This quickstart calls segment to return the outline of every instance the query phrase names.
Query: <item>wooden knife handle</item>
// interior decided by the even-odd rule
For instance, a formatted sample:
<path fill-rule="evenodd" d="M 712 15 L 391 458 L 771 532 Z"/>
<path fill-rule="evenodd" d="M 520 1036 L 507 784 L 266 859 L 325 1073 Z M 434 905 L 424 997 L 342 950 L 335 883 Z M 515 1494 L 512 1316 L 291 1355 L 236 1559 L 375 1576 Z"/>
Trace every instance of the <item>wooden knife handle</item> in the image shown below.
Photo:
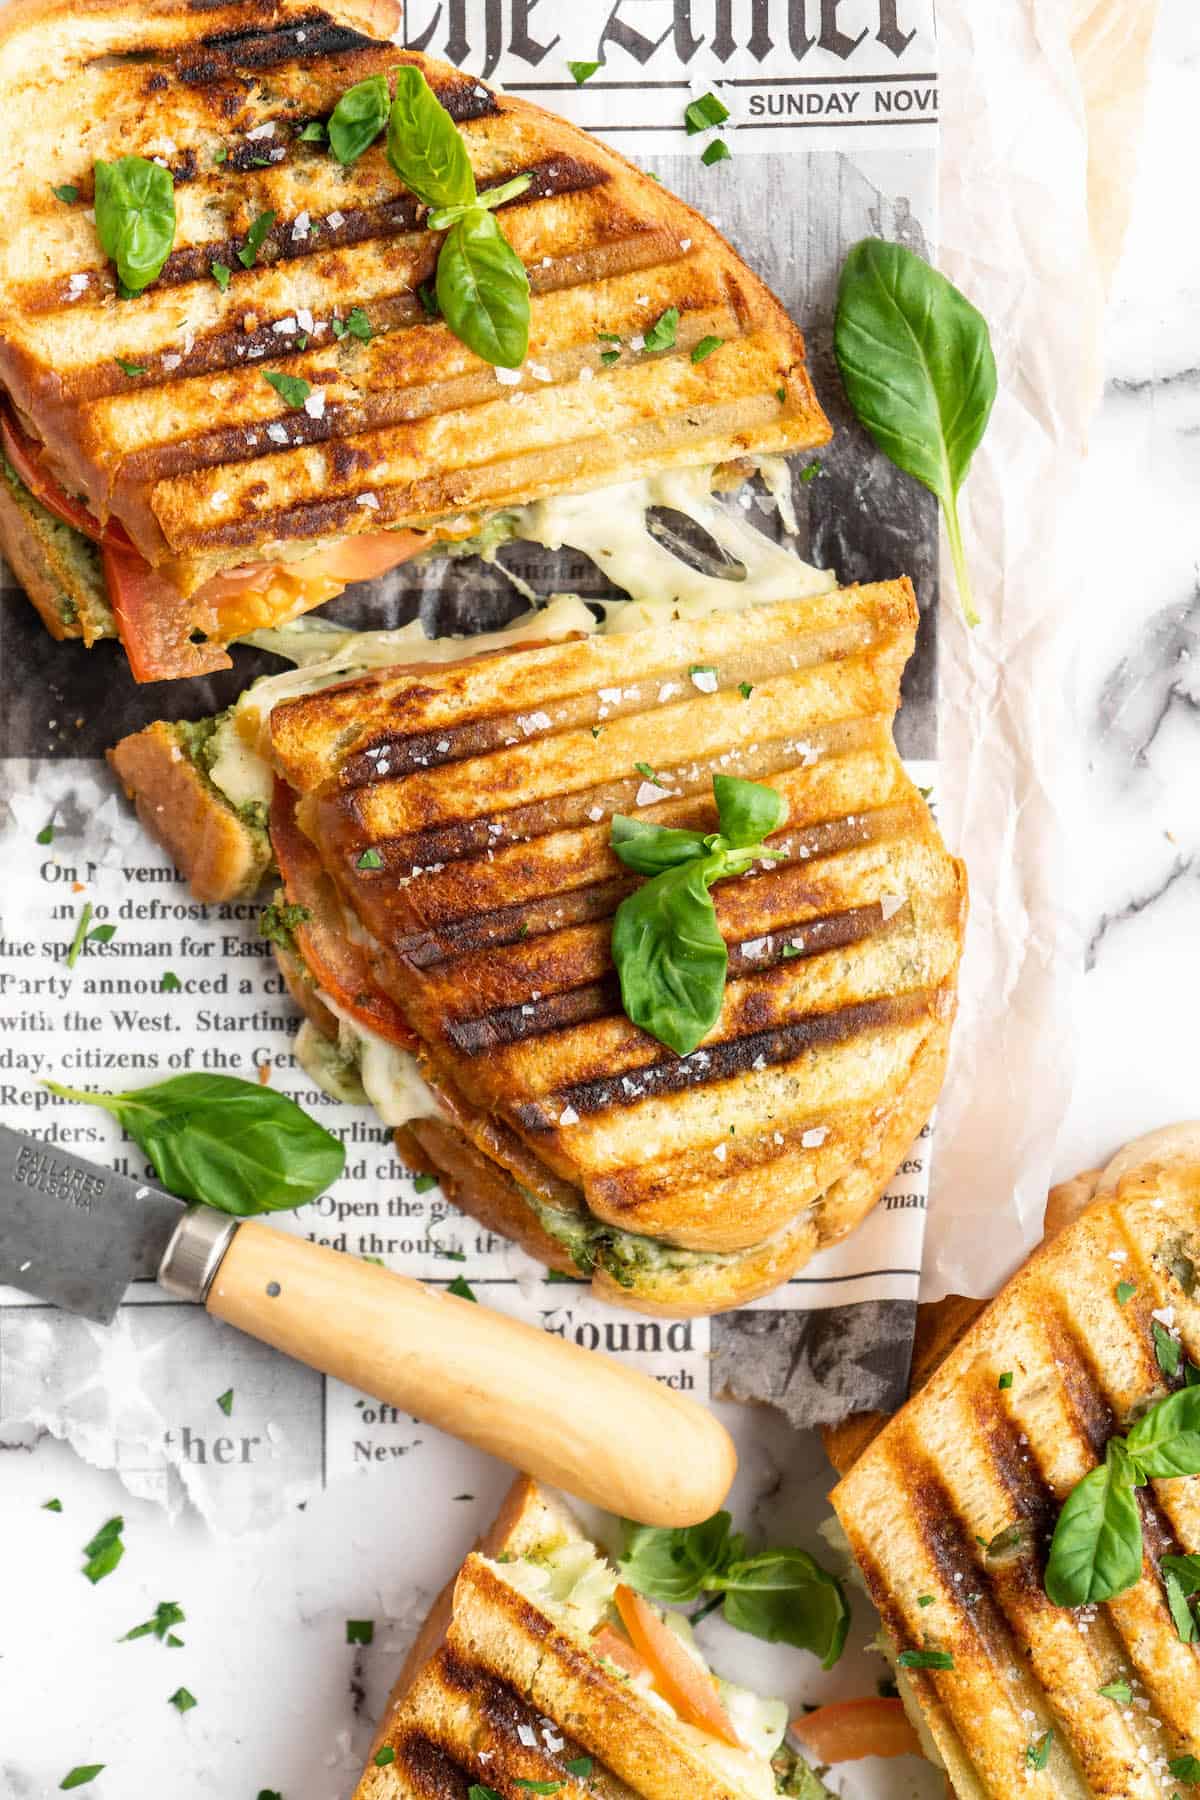
<path fill-rule="evenodd" d="M 432 1423 L 529 1473 L 616 1513 L 650 1525 L 684 1526 L 706 1519 L 721 1506 L 736 1470 L 736 1455 L 729 1435 L 710 1412 L 647 1375 L 487 1308 L 362 1261 L 251 1221 L 240 1224 L 221 1261 L 205 1302 L 210 1313 L 320 1371 Z"/>

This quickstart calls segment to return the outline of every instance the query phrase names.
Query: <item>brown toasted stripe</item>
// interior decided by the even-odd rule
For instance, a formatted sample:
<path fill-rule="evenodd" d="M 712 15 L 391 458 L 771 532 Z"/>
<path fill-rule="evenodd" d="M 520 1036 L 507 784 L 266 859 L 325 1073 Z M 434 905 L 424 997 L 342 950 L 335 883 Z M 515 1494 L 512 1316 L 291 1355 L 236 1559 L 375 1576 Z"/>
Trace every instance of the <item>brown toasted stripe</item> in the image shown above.
<path fill-rule="evenodd" d="M 250 29 L 215 34 L 202 40 L 200 49 L 184 48 L 178 55 L 177 70 L 180 79 L 189 85 L 206 86 L 235 71 L 273 69 L 281 64 L 343 55 L 349 52 L 378 50 L 378 42 L 316 10 L 293 23 L 266 30 Z"/>

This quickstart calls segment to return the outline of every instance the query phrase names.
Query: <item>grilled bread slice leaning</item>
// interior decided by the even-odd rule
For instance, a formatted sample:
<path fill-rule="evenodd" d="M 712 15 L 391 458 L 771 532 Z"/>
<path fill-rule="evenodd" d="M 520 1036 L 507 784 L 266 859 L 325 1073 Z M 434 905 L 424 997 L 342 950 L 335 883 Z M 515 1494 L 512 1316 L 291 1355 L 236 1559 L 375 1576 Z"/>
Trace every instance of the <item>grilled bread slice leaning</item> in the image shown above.
<path fill-rule="evenodd" d="M 964 880 L 898 759 L 890 731 L 917 618 L 910 587 L 896 581 L 612 635 L 530 645 L 435 666 L 384 669 L 252 713 L 278 779 L 269 827 L 298 958 L 349 1034 L 420 1064 L 419 1097 L 383 1095 L 383 1114 L 419 1166 L 436 1169 L 459 1204 L 557 1268 L 589 1270 L 599 1292 L 643 1310 L 685 1315 L 736 1306 L 776 1286 L 869 1211 L 933 1107 L 944 1067 L 963 926 Z M 714 898 L 731 961 L 722 1019 L 694 1054 L 681 1059 L 632 1025 L 623 1012 L 608 949 L 614 909 L 637 882 L 608 849 L 611 816 L 618 810 L 664 824 L 713 829 L 712 775 L 723 770 L 770 783 L 788 798 L 789 816 L 773 867 L 719 885 Z M 118 746 L 112 759 L 154 830 L 168 771 L 147 732 Z"/>
<path fill-rule="evenodd" d="M 1143 1403 L 1182 1383 L 1187 1356 L 1200 1363 L 1200 1304 L 1194 1273 L 1200 1261 L 1200 1127 L 1191 1124 L 1135 1142 L 1100 1176 L 1093 1172 L 1057 1195 L 1060 1208 L 1095 1197 L 1073 1222 L 1053 1235 L 964 1333 L 959 1319 L 941 1318 L 952 1346 L 906 1407 L 871 1440 L 834 1490 L 833 1502 L 895 1651 L 941 1650 L 953 1657 L 953 1668 L 898 1670 L 902 1686 L 960 1800 L 1007 1800 L 1014 1792 L 1065 1800 L 1160 1800 L 1190 1785 L 1169 1767 L 1200 1756 L 1200 1649 L 1177 1631 L 1158 1567 L 1164 1553 L 1200 1553 L 1200 1477 L 1154 1483 L 1139 1493 L 1146 1550 L 1141 1581 L 1103 1606 L 1071 1611 L 1053 1605 L 1042 1588 L 1047 1545 L 1064 1496 L 1103 1456 L 1106 1441 Z M 1155 1321 L 1179 1335 L 1185 1356 L 1177 1376 L 1165 1378 L 1153 1344 Z"/>
<path fill-rule="evenodd" d="M 6 231 L 0 250 L 0 381 L 15 411 L 7 441 L 38 494 L 105 537 L 105 569 L 117 624 L 139 680 L 227 667 L 230 638 L 320 605 L 346 584 L 447 539 L 467 539 L 497 509 L 738 455 L 819 445 L 830 433 L 810 383 L 800 330 L 709 223 L 604 144 L 538 108 L 361 29 L 353 14 L 288 0 L 181 8 L 170 0 L 49 1 L 8 7 L 0 30 L 0 98 L 15 130 L 0 175 Z M 532 291 L 530 352 L 517 383 L 504 382 L 421 304 L 440 241 L 388 163 L 382 138 L 346 169 L 303 131 L 328 117 L 343 91 L 402 62 L 419 66 L 461 130 L 481 190 L 529 173 L 532 185 L 502 207 L 504 231 L 527 267 Z M 175 244 L 159 278 L 135 298 L 120 298 L 93 220 L 93 162 L 127 155 L 161 159 L 175 179 Z M 291 410 L 263 376 L 264 369 L 309 383 L 309 403 Z M 673 344 L 646 350 L 645 334 L 671 308 L 679 314 Z M 355 307 L 369 320 L 368 341 L 343 325 Z M 691 350 L 710 336 L 721 349 L 693 363 Z"/>
<path fill-rule="evenodd" d="M 562 1505 L 519 1476 L 492 1527 L 440 1596 L 408 1656 L 384 1713 L 353 1800 L 458 1800 L 476 1786 L 489 1792 L 553 1791 L 566 1800 L 769 1800 L 778 1792 L 817 1800 L 825 1791 L 815 1776 L 783 1752 L 773 1766 L 769 1754 L 734 1748 L 681 1719 L 657 1692 L 614 1660 L 622 1645 L 609 1624 L 607 1645 L 591 1633 L 607 1616 L 616 1574 Z"/>

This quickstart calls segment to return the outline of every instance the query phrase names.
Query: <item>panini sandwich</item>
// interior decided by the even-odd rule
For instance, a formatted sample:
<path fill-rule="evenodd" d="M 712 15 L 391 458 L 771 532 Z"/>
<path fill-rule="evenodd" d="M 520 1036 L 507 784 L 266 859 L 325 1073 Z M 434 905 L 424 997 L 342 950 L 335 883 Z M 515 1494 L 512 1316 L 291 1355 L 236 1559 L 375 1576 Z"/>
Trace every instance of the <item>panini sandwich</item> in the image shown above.
<path fill-rule="evenodd" d="M 299 0 L 246 0 L 246 4 L 42 0 L 8 7 L 0 30 L 0 100 L 15 129 L 0 175 L 0 385 L 4 399 L 0 544 L 56 637 L 120 637 L 137 680 L 193 675 L 229 666 L 226 644 L 249 631 L 282 623 L 413 556 L 496 544 L 511 527 L 511 508 L 743 456 L 819 446 L 831 435 L 810 383 L 800 331 L 705 219 L 603 144 L 552 115 L 362 29 L 360 19 Z M 472 309 L 449 268 L 467 230 L 486 236 L 505 291 Z M 423 185 L 412 152 L 431 111 L 454 175 L 449 192 L 470 203 L 437 210 L 437 180 Z"/>
<path fill-rule="evenodd" d="M 943 1076 L 963 927 L 964 881 L 896 754 L 891 727 L 917 620 L 912 591 L 903 580 L 601 633 L 580 602 L 560 598 L 506 643 L 459 641 L 459 659 L 374 669 L 345 681 L 353 646 L 338 637 L 329 662 L 256 684 L 229 717 L 200 728 L 156 725 L 120 743 L 111 760 L 140 812 L 208 899 L 253 886 L 272 863 L 282 884 L 265 922 L 308 1021 L 299 1044 L 302 1061 L 332 1091 L 372 1098 L 412 1166 L 436 1172 L 453 1200 L 554 1269 L 590 1274 L 597 1292 L 641 1310 L 683 1315 L 732 1308 L 774 1288 L 869 1211 L 930 1113 Z M 714 887 L 716 946 L 729 965 L 712 1028 L 682 1056 L 628 1017 L 613 965 L 613 916 L 642 885 L 611 847 L 615 819 L 695 835 L 715 832 L 714 786 L 732 774 L 787 816 L 748 869 Z M 397 654 L 396 634 L 366 637 L 372 655 Z"/>
<path fill-rule="evenodd" d="M 1006 1800 L 1013 1792 L 1064 1800 L 1155 1800 L 1190 1793 L 1200 1780 L 1200 1630 L 1193 1599 L 1200 1587 L 1200 1401 L 1200 1294 L 1200 1127 L 1162 1132 L 1128 1147 L 1103 1175 L 1093 1172 L 1052 1196 L 1055 1211 L 1085 1209 L 1045 1244 L 993 1302 L 971 1321 L 965 1301 L 939 1313 L 936 1327 L 949 1346 L 939 1362 L 932 1345 L 915 1398 L 865 1445 L 834 1433 L 831 1450 L 845 1471 L 832 1502 L 883 1622 L 902 1691 L 930 1755 L 945 1767 L 959 1800 Z"/>
<path fill-rule="evenodd" d="M 828 1792 L 804 1762 L 784 1746 L 787 1707 L 712 1677 L 681 1613 L 666 1615 L 619 1583 L 618 1573 L 561 1505 L 521 1476 L 492 1528 L 433 1608 L 390 1697 L 353 1800 L 491 1800 L 524 1792 L 553 1793 L 565 1800 L 767 1800 L 777 1795 L 819 1800 Z"/>

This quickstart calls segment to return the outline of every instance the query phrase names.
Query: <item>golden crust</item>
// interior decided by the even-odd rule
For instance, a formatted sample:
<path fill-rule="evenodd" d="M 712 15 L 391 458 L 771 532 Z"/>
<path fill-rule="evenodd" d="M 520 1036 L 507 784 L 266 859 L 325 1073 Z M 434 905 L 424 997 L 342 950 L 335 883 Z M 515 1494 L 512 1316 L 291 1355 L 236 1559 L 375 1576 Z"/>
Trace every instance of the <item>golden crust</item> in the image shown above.
<path fill-rule="evenodd" d="M 1171 1318 L 1191 1359 L 1200 1360 L 1200 1305 L 1191 1271 L 1200 1258 L 1200 1162 L 1193 1126 L 1118 1160 L 1108 1190 L 1039 1249 L 961 1337 L 918 1393 L 860 1455 L 833 1493 L 833 1503 L 896 1648 L 932 1644 L 953 1654 L 953 1670 L 912 1671 L 912 1684 L 957 1793 L 999 1799 L 1027 1786 L 1048 1797 L 1115 1796 L 1143 1800 L 1159 1795 L 1167 1759 L 1200 1753 L 1197 1649 L 1179 1641 L 1155 1568 L 1165 1549 L 1200 1552 L 1200 1500 L 1195 1479 L 1156 1484 L 1146 1522 L 1148 1558 L 1139 1584 L 1089 1617 L 1086 1632 L 1073 1614 L 1052 1606 L 1041 1587 L 1045 1545 L 1061 1499 L 1095 1463 L 1114 1425 L 1163 1388 L 1150 1328 L 1154 1317 Z M 989 1559 L 977 1546 L 1019 1521 L 1031 1546 L 1008 1558 Z M 1029 1780 L 1024 1749 L 1048 1729 L 1055 1733 L 1048 1767 Z M 1131 1681 L 1146 1705 L 1120 1709 L 1099 1691 L 1115 1680 Z M 1122 1304 L 1114 1291 L 1122 1278 L 1135 1288 Z"/>
<path fill-rule="evenodd" d="M 108 754 L 109 761 L 134 804 L 143 827 L 170 851 L 198 899 L 211 903 L 255 895 L 270 863 L 270 847 L 265 831 L 247 825 L 210 784 L 186 754 L 172 725 L 159 721 L 120 741 Z"/>

